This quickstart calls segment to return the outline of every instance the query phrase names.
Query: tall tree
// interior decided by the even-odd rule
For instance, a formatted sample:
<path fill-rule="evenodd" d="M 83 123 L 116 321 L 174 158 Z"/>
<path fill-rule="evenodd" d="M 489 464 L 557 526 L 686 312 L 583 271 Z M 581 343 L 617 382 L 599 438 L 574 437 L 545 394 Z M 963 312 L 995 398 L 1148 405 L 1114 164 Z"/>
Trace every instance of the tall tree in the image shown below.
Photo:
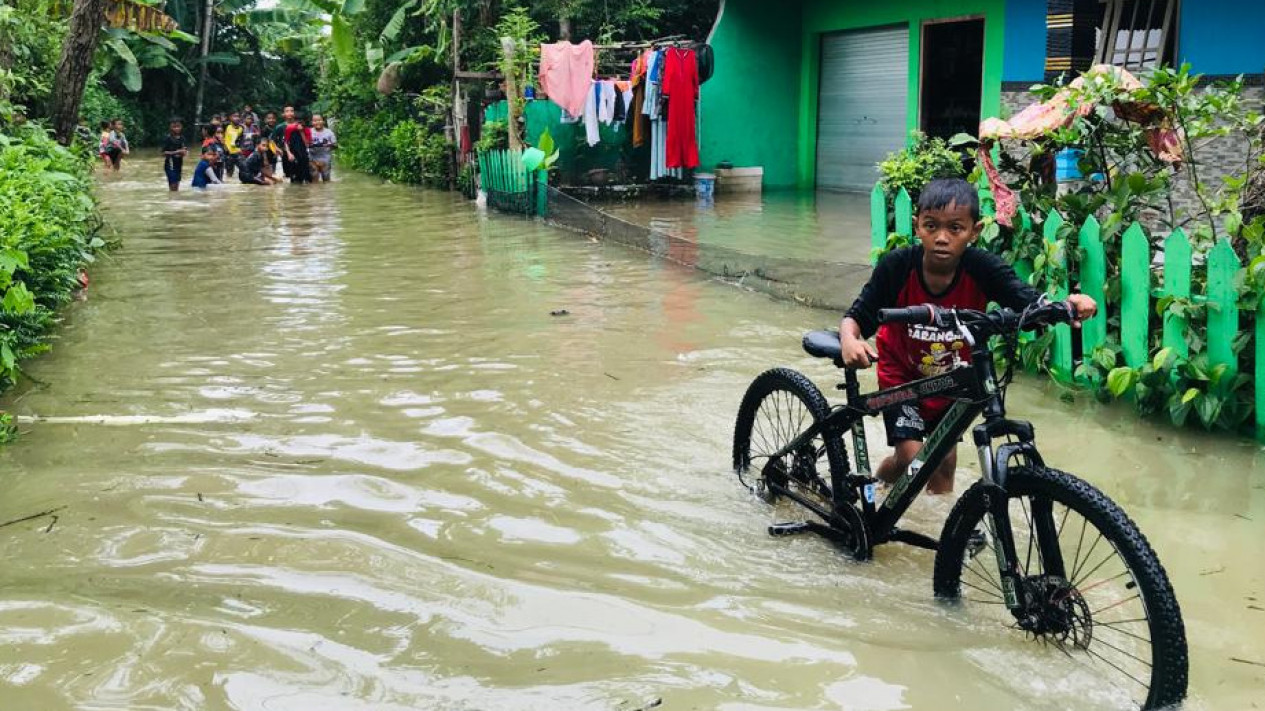
<path fill-rule="evenodd" d="M 101 34 L 102 25 L 105 19 L 108 0 L 75 0 L 71 15 L 68 34 L 59 59 L 51 100 L 53 130 L 58 141 L 67 145 L 73 137 L 85 86 L 93 65 L 93 59 Z"/>

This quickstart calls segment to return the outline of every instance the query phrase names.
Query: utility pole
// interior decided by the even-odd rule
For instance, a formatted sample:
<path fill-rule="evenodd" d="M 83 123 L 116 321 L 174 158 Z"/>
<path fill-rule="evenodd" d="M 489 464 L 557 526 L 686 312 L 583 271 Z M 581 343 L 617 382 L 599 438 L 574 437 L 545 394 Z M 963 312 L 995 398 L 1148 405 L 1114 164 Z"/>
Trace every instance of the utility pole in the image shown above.
<path fill-rule="evenodd" d="M 200 76 L 196 98 L 195 111 L 195 126 L 201 126 L 204 104 L 204 96 L 208 70 L 207 58 L 209 54 L 214 20 L 213 14 L 214 8 L 214 0 L 205 0 L 200 52 L 201 56 Z"/>

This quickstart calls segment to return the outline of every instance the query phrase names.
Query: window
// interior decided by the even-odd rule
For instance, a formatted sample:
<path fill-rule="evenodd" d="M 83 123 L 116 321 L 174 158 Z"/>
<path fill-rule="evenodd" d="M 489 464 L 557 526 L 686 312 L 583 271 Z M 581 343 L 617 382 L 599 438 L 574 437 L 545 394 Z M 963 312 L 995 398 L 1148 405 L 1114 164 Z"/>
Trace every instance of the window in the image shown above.
<path fill-rule="evenodd" d="M 1132 70 L 1143 70 L 1172 62 L 1175 55 L 1178 0 L 1101 0 L 1101 18 L 1098 25 L 1098 41 L 1097 62 L 1109 64 Z"/>

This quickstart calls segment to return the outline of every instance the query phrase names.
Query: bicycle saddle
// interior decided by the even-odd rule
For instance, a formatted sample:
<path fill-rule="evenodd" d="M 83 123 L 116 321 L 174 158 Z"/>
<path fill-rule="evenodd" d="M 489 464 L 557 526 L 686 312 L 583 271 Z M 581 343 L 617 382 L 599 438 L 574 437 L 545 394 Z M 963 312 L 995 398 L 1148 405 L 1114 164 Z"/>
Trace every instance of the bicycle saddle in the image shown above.
<path fill-rule="evenodd" d="M 807 332 L 804 336 L 802 343 L 803 349 L 810 355 L 821 358 L 830 358 L 838 364 L 841 359 L 841 348 L 839 331 L 829 330 Z"/>

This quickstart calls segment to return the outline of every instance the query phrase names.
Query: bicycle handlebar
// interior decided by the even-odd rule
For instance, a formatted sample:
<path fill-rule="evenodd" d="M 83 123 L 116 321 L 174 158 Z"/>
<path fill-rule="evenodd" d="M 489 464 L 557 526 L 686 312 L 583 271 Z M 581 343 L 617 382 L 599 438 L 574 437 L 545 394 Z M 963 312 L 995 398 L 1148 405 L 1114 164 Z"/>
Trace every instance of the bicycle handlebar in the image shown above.
<path fill-rule="evenodd" d="M 939 307 L 931 304 L 924 304 L 903 308 L 879 309 L 878 320 L 884 324 L 922 324 L 944 328 L 960 323 L 975 333 L 981 335 L 999 335 L 1019 330 L 1031 330 L 1038 327 L 1075 321 L 1076 312 L 1073 306 L 1065 301 L 1038 303 L 1019 313 L 1005 307 L 987 312 L 968 309 L 956 309 Z"/>

